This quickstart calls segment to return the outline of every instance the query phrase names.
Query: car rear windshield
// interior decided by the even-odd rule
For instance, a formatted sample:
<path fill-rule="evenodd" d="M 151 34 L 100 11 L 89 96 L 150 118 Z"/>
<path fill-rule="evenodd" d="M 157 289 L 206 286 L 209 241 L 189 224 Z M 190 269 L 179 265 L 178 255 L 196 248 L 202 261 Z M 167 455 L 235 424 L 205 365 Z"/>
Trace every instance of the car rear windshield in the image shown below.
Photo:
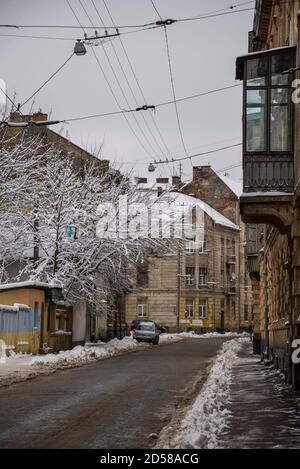
<path fill-rule="evenodd" d="M 138 326 L 138 330 L 153 331 L 155 331 L 155 325 L 152 323 L 142 323 Z"/>

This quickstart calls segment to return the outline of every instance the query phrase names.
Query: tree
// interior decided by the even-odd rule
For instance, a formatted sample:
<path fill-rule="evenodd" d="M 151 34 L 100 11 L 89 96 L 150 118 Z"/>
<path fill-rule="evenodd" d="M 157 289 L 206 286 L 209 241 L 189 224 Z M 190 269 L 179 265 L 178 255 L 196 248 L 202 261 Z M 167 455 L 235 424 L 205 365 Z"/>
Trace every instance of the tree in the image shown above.
<path fill-rule="evenodd" d="M 26 278 L 62 285 L 67 298 L 73 303 L 78 298 L 87 300 L 91 305 L 99 304 L 99 298 L 122 295 L 131 288 L 130 266 L 134 266 L 151 253 L 166 251 L 169 247 L 160 240 L 154 240 L 147 236 L 109 236 L 117 226 L 121 232 L 125 229 L 116 221 L 122 209 L 119 204 L 120 197 L 126 197 L 128 203 L 134 205 L 143 203 L 146 208 L 156 202 L 146 193 L 142 193 L 117 171 L 100 174 L 93 161 L 87 162 L 81 171 L 75 170 L 71 154 L 67 155 L 37 135 L 24 134 L 13 139 L 3 140 L 0 149 L 0 246 L 1 280 L 6 282 Z M 137 226 L 141 225 L 139 215 L 133 211 L 126 216 L 124 223 L 137 221 Z M 104 228 L 100 237 L 96 227 L 101 219 L 105 219 Z M 113 208 L 109 215 L 100 208 L 108 205 Z M 17 267 L 16 272 L 12 277 L 10 266 Z"/>

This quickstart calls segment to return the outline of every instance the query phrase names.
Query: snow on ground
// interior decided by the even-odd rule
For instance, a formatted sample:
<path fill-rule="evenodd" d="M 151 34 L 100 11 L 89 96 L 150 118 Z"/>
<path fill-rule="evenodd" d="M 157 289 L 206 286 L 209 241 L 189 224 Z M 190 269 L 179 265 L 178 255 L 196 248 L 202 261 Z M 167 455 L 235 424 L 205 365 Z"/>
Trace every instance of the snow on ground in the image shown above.
<path fill-rule="evenodd" d="M 138 343 L 130 337 L 126 337 L 121 340 L 114 339 L 107 343 L 99 342 L 96 344 L 87 344 L 84 346 L 78 346 L 70 350 L 62 351 L 57 354 L 51 353 L 44 355 L 39 355 L 35 356 L 22 354 L 13 354 L 8 358 L 0 362 L 0 386 L 11 384 L 15 382 L 22 381 L 41 375 L 49 374 L 61 369 L 80 366 L 93 361 L 100 360 L 108 358 L 140 349 L 150 348 L 152 345 L 142 343 Z M 180 334 L 161 334 L 159 344 L 160 345 L 178 341 L 191 337 L 197 339 L 216 337 L 224 338 L 225 337 L 242 337 L 236 333 L 219 334 L 215 333 L 200 335 L 193 333 L 182 333 Z"/>
<path fill-rule="evenodd" d="M 107 343 L 99 342 L 96 344 L 87 344 L 84 346 L 78 346 L 70 350 L 62 351 L 57 354 L 51 353 L 44 355 L 39 355 L 35 356 L 23 354 L 13 354 L 0 363 L 0 386 L 11 384 L 19 381 L 23 381 L 41 375 L 49 374 L 61 369 L 80 366 L 93 361 L 105 359 L 140 349 L 149 348 L 153 346 L 146 344 L 137 342 L 130 337 L 124 337 L 122 340 L 114 339 Z M 182 340 L 183 338 L 176 334 L 161 334 L 159 344 L 161 345 Z"/>
<path fill-rule="evenodd" d="M 196 338 L 215 338 L 213 337 L 220 338 L 236 338 L 249 337 L 249 334 L 245 332 L 243 333 L 232 332 L 228 332 L 221 334 L 217 332 L 208 333 L 202 334 L 197 334 L 194 332 L 184 332 L 179 334 L 181 337 Z"/>
<path fill-rule="evenodd" d="M 230 387 L 232 380 L 232 369 L 234 364 L 238 359 L 237 354 L 241 349 L 246 338 L 236 338 L 223 344 L 222 350 L 218 355 L 213 365 L 206 381 L 196 399 L 185 415 L 178 429 L 173 436 L 169 437 L 169 441 L 159 441 L 157 447 L 184 449 L 210 449 L 217 448 L 219 444 L 219 438 L 224 431 L 228 426 L 230 413 L 228 409 L 230 397 Z M 165 431 L 162 435 L 166 435 Z"/>
<path fill-rule="evenodd" d="M 145 343 L 139 343 L 130 337 L 125 337 L 121 340 L 117 339 L 118 338 L 113 339 L 107 343 L 101 342 L 87 346 L 78 346 L 72 349 L 73 350 L 62 351 L 57 354 L 40 355 L 32 358 L 29 365 L 52 366 L 74 365 L 96 360 L 104 359 L 118 355 L 147 346 Z M 161 334 L 159 344 L 164 344 L 173 341 L 182 340 L 177 334 Z"/>

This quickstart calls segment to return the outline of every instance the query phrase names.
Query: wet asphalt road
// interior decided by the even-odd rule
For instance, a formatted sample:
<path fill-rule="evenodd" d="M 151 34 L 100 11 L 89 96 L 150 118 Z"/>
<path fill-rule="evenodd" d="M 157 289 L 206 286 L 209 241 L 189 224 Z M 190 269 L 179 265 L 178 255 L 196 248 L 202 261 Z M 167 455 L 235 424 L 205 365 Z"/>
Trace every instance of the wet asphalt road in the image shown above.
<path fill-rule="evenodd" d="M 205 374 L 208 364 L 222 346 L 223 339 L 213 338 L 211 339 L 189 339 L 179 342 L 136 352 L 53 374 L 0 389 L 0 448 L 110 448 L 115 449 L 146 448 L 155 443 L 148 438 L 150 433 L 158 433 L 169 422 L 177 406 L 182 403 L 198 379 Z"/>

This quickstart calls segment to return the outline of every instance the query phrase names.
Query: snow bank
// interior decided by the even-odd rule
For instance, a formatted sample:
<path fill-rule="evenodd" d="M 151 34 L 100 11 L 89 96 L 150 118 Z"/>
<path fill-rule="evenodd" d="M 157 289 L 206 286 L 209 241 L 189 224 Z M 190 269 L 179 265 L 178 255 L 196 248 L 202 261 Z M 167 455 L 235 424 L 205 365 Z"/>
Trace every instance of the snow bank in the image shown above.
<path fill-rule="evenodd" d="M 215 360 L 207 380 L 198 396 L 181 423 L 179 429 L 171 439 L 167 446 L 164 443 L 164 448 L 195 449 L 212 449 L 218 447 L 220 436 L 228 426 L 228 421 L 230 414 L 228 407 L 230 396 L 230 386 L 232 379 L 232 369 L 233 365 L 237 359 L 237 352 L 240 350 L 245 339 L 240 338 L 224 343 L 222 351 Z"/>
<path fill-rule="evenodd" d="M 116 338 L 107 343 L 99 343 L 93 346 L 77 346 L 71 350 L 62 351 L 57 354 L 49 354 L 32 358 L 29 364 L 32 366 L 38 365 L 39 366 L 60 367 L 76 365 L 91 361 L 104 359 L 118 355 L 140 348 L 150 347 L 148 345 L 143 343 L 139 343 L 132 339 L 132 337 L 125 337 L 121 340 Z M 181 340 L 176 334 L 161 334 L 159 344 L 169 343 L 168 342 Z"/>
<path fill-rule="evenodd" d="M 216 332 L 201 334 L 196 334 L 196 333 L 192 331 L 193 332 L 184 332 L 179 335 L 183 337 L 196 338 L 214 338 L 212 337 L 221 338 L 236 338 L 249 337 L 249 334 L 244 332 L 244 333 L 231 332 L 227 332 L 223 334 L 218 333 Z"/>

